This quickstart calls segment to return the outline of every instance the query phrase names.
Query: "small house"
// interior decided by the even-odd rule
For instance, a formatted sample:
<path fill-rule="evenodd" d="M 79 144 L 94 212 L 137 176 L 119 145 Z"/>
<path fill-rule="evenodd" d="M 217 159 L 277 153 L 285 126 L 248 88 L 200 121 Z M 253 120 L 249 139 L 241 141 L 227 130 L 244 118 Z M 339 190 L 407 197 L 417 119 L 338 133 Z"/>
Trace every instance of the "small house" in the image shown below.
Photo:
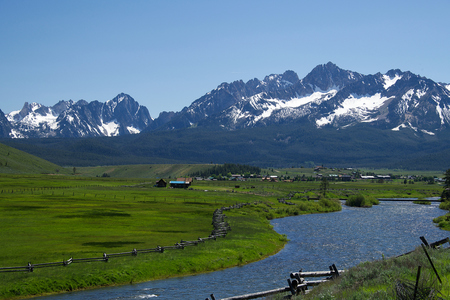
<path fill-rule="evenodd" d="M 352 176 L 351 175 L 343 174 L 345 175 L 341 175 L 339 176 L 341 181 L 350 181 L 352 180 Z"/>
<path fill-rule="evenodd" d="M 157 181 L 155 186 L 158 187 L 165 187 L 167 186 L 167 182 L 163 179 L 161 179 Z"/>
<path fill-rule="evenodd" d="M 170 187 L 173 188 L 188 188 L 192 183 L 192 178 L 177 178 L 177 180 L 175 181 L 170 181 Z"/>

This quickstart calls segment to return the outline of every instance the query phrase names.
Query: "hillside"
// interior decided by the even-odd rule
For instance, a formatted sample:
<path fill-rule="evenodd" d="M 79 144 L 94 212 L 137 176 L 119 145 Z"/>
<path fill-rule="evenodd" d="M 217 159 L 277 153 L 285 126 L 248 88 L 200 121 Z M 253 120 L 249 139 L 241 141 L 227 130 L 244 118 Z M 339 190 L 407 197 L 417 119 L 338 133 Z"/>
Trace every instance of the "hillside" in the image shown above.
<path fill-rule="evenodd" d="M 448 158 L 450 154 L 450 133 L 446 130 L 430 135 L 406 129 L 399 131 L 382 131 L 371 126 L 359 125 L 340 130 L 329 128 L 319 129 L 300 123 L 253 128 L 249 128 L 232 131 L 198 128 L 150 132 L 119 137 L 68 139 L 5 139 L 0 142 L 63 166 L 102 166 L 140 164 L 216 164 L 231 163 L 244 164 L 262 167 L 310 167 L 324 164 L 328 166 L 341 167 L 397 168 L 419 170 L 445 170 L 449 168 Z"/>
<path fill-rule="evenodd" d="M 183 176 L 187 177 L 194 172 L 203 171 L 213 166 L 209 164 L 141 164 L 137 164 L 135 165 L 100 166 L 92 167 L 82 167 L 76 168 L 76 171 L 84 176 L 90 176 L 94 177 L 99 176 L 104 176 L 126 178 L 149 178 L 153 179 L 158 178 L 175 178 Z"/>
<path fill-rule="evenodd" d="M 147 110 L 128 95 L 121 94 L 105 103 L 97 101 L 62 101 L 49 108 L 36 103 L 26 104 L 22 110 L 4 115 L 0 110 L 0 131 L 4 137 L 0 142 L 60 165 L 80 167 L 85 166 L 147 164 L 215 164 L 232 163 L 266 167 L 308 167 L 324 164 L 337 167 L 397 168 L 427 170 L 444 170 L 450 167 L 450 85 L 435 82 L 431 79 L 396 69 L 383 74 L 365 75 L 340 68 L 331 62 L 316 67 L 301 80 L 293 70 L 267 76 L 262 80 L 254 79 L 245 83 L 241 80 L 221 84 L 179 112 L 162 112 L 158 118 L 152 119 Z"/>
<path fill-rule="evenodd" d="M 0 143 L 0 173 L 19 174 L 68 174 L 70 171 L 55 164 L 38 157 L 16 149 Z"/>

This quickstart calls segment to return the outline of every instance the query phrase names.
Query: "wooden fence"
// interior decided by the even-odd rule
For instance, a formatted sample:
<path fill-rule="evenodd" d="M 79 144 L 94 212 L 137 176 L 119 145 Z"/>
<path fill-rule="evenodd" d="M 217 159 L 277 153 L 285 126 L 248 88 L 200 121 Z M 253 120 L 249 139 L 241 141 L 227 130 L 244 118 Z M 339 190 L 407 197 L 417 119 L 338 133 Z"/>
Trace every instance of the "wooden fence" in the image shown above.
<path fill-rule="evenodd" d="M 290 277 L 287 281 L 289 286 L 265 291 L 242 295 L 225 298 L 220 299 L 223 300 L 244 300 L 260 298 L 282 293 L 290 293 L 284 298 L 289 299 L 294 295 L 304 294 L 308 292 L 308 287 L 312 287 L 339 277 L 343 273 L 347 271 L 343 270 L 338 270 L 334 263 L 333 265 L 329 266 L 329 271 L 324 271 L 304 272 L 302 271 L 290 273 Z M 421 245 L 438 279 L 442 283 L 438 273 L 426 249 L 429 248 L 437 248 L 446 243 L 450 243 L 450 238 L 448 237 L 433 243 L 428 243 L 424 236 L 420 237 L 423 243 Z M 311 277 L 320 277 L 323 279 L 306 281 L 305 278 L 309 278 Z M 216 300 L 214 294 L 210 294 L 211 300 Z M 409 254 L 413 251 L 397 256 L 398 257 Z M 418 276 L 420 276 L 420 268 L 419 266 Z M 416 291 L 417 289 L 417 282 L 416 284 Z M 210 300 L 208 297 L 206 300 Z"/>
<path fill-rule="evenodd" d="M 303 294 L 307 293 L 309 287 L 316 286 L 322 283 L 336 278 L 345 271 L 343 270 L 338 270 L 334 264 L 331 266 L 329 266 L 330 271 L 303 272 L 301 270 L 298 272 L 294 272 L 290 274 L 290 278 L 287 279 L 288 286 L 280 288 L 265 291 L 242 295 L 223 298 L 220 300 L 245 300 L 259 298 L 282 293 L 290 293 L 290 295 L 294 295 Z M 311 280 L 307 281 L 304 279 L 310 277 L 322 277 L 325 279 L 315 280 Z M 211 300 L 216 300 L 214 294 L 210 294 Z M 210 300 L 207 297 L 206 300 Z"/>
<path fill-rule="evenodd" d="M 215 240 L 221 237 L 225 237 L 231 229 L 231 227 L 225 220 L 226 216 L 224 215 L 224 211 L 241 208 L 252 203 L 242 203 L 214 210 L 212 223 L 213 229 L 210 235 L 204 238 L 198 238 L 198 240 L 188 241 L 182 240 L 171 246 L 157 246 L 156 248 L 144 249 L 134 249 L 130 252 L 114 253 L 103 253 L 102 257 L 84 258 L 71 258 L 59 262 L 39 263 L 34 264 L 30 262 L 25 266 L 13 267 L 0 267 L 0 272 L 4 273 L 7 272 L 32 272 L 37 268 L 54 267 L 67 266 L 74 263 L 81 263 L 101 261 L 106 262 L 111 258 L 127 256 L 137 256 L 138 254 L 151 253 L 153 252 L 162 253 L 166 250 L 170 250 L 183 249 L 189 246 L 195 246 L 208 240 Z"/>

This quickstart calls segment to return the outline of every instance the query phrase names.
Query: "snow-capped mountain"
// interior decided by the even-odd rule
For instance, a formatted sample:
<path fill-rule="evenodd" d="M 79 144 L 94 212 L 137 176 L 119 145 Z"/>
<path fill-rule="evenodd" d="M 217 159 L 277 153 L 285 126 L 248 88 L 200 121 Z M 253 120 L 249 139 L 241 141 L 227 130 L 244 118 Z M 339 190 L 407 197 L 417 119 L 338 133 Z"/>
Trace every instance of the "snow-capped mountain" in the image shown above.
<path fill-rule="evenodd" d="M 365 75 L 348 70 L 344 70 L 330 62 L 316 67 L 302 79 L 293 71 L 270 75 L 261 80 L 255 78 L 246 82 L 241 80 L 230 83 L 222 83 L 215 89 L 207 93 L 179 112 L 161 112 L 159 117 L 153 120 L 144 106 L 140 106 L 134 99 L 125 94 L 120 94 L 115 98 L 104 103 L 96 101 L 61 101 L 52 107 L 48 107 L 35 103 L 26 103 L 21 110 L 5 115 L 0 111 L 0 133 L 4 137 L 22 138 L 37 137 L 80 137 L 113 136 L 138 133 L 142 131 L 165 130 L 207 126 L 233 130 L 251 127 L 257 127 L 294 122 L 309 123 L 319 129 L 326 127 L 341 129 L 363 123 L 367 125 L 385 130 L 399 131 L 405 128 L 430 135 L 450 127 L 450 84 L 438 83 L 410 72 L 403 72 L 397 69 L 391 70 L 384 74 Z"/>
<path fill-rule="evenodd" d="M 88 102 L 83 100 L 75 102 L 71 100 L 67 101 L 61 101 L 51 107 L 47 107 L 37 103 L 25 103 L 21 110 L 12 112 L 6 116 L 10 126 L 9 137 L 17 138 L 46 137 L 80 137 L 113 136 L 138 133 L 149 126 L 152 120 L 146 107 L 140 105 L 132 98 L 128 95 L 122 93 L 115 97 L 115 98 L 104 103 L 97 101 Z"/>
<path fill-rule="evenodd" d="M 378 128 L 396 130 L 407 128 L 432 135 L 437 131 L 450 127 L 450 92 L 449 85 L 438 83 L 426 78 L 398 70 L 390 70 L 385 74 L 365 75 L 341 69 L 331 63 L 315 67 L 305 78 L 299 80 L 297 74 L 291 71 L 286 72 L 282 75 L 271 75 L 260 81 L 253 79 L 246 83 L 239 81 L 228 84 L 223 84 L 196 101 L 176 115 L 165 125 L 165 129 L 185 127 L 193 125 L 218 125 L 229 130 L 242 128 L 284 123 L 303 120 L 314 124 L 318 128 L 327 127 L 343 128 L 361 123 L 367 123 Z"/>

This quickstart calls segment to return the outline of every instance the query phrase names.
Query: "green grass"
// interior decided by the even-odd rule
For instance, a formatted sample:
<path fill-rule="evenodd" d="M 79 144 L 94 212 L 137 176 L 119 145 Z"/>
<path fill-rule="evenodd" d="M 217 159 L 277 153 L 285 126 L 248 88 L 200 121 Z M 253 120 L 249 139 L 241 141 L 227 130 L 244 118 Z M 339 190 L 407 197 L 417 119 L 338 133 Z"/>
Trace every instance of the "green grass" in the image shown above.
<path fill-rule="evenodd" d="M 39 294 L 51 293 L 57 291 L 68 291 L 79 289 L 93 288 L 99 286 L 138 282 L 143 280 L 163 278 L 211 271 L 242 264 L 261 259 L 278 251 L 286 242 L 285 238 L 274 233 L 271 227 L 264 218 L 257 218 L 248 210 L 243 209 L 236 212 L 231 212 L 227 214 L 229 222 L 233 229 L 225 238 L 220 238 L 215 241 L 208 241 L 197 246 L 187 247 L 183 250 L 167 250 L 163 253 L 140 254 L 136 257 L 111 258 L 108 262 L 97 262 L 85 264 L 73 264 L 66 267 L 55 268 L 37 269 L 32 273 L 14 273 L 0 274 L 1 283 L 0 287 L 0 293 L 3 297 L 8 298 L 18 295 Z M 105 245 L 97 245 L 105 250 Z M 120 245 L 116 245 L 116 251 Z"/>
<path fill-rule="evenodd" d="M 31 155 L 27 153 L 5 145 L 0 143 L 0 173 L 11 174 L 69 174 L 70 171 L 55 164 L 47 161 L 38 157 Z"/>
<path fill-rule="evenodd" d="M 103 253 L 130 252 L 133 248 L 144 249 L 173 245 L 182 240 L 195 240 L 199 237 L 207 237 L 212 231 L 212 215 L 215 209 L 239 203 L 251 203 L 251 205 L 225 212 L 232 229 L 226 237 L 181 250 L 166 251 L 162 253 L 140 254 L 136 257 L 111 258 L 108 263 L 100 262 L 73 264 L 69 266 L 37 269 L 32 273 L 0 273 L 0 298 L 11 298 L 112 285 L 205 272 L 243 264 L 263 258 L 280 250 L 286 242 L 286 238 L 273 231 L 268 220 L 284 216 L 335 211 L 341 208 L 335 200 L 325 198 L 315 201 L 308 201 L 306 196 L 320 197 L 320 182 L 282 182 L 274 183 L 255 180 L 244 182 L 216 181 L 195 181 L 191 190 L 152 187 L 157 179 L 131 179 L 123 177 L 85 177 L 80 174 L 84 171 L 77 168 L 77 175 L 18 175 L 4 174 L 0 176 L 0 222 L 2 226 L 0 233 L 0 267 L 25 266 L 28 262 L 35 263 L 62 261 L 71 258 L 101 257 Z M 360 193 L 371 197 L 410 196 L 423 197 L 441 192 L 443 186 L 422 184 L 407 185 L 396 183 L 370 183 L 359 181 L 355 182 L 331 182 L 328 195 L 332 198 L 344 198 Z M 284 205 L 276 199 L 295 191 L 295 196 L 289 200 L 297 205 Z"/>
<path fill-rule="evenodd" d="M 421 274 L 419 282 L 419 288 L 433 288 L 442 299 L 449 299 L 450 295 L 450 257 L 447 250 L 427 250 L 441 279 L 442 283 L 438 280 L 422 248 L 418 247 L 413 253 L 401 257 L 363 263 L 350 269 L 337 279 L 328 283 L 322 284 L 312 289 L 311 293 L 295 297 L 294 299 L 397 299 L 395 287 L 397 283 L 407 283 L 415 287 L 418 267 L 421 266 Z M 429 299 L 439 299 L 437 298 L 426 298 Z"/>
<path fill-rule="evenodd" d="M 213 186 L 201 183 L 194 185 L 192 190 L 161 188 L 153 188 L 153 181 L 148 183 L 137 180 L 102 178 L 84 178 L 76 176 L 61 176 L 37 175 L 33 176 L 1 175 L 0 180 L 0 222 L 2 226 L 0 233 L 0 267 L 25 266 L 29 262 L 34 263 L 56 262 L 74 258 L 101 257 L 103 253 L 130 252 L 133 248 L 147 249 L 159 246 L 170 246 L 182 240 L 196 240 L 200 237 L 208 237 L 213 228 L 211 224 L 213 213 L 217 208 L 248 202 L 255 204 L 226 212 L 227 219 L 233 230 L 225 237 L 181 250 L 169 250 L 162 253 L 141 254 L 137 257 L 111 258 L 108 263 L 98 262 L 83 264 L 73 264 L 66 267 L 38 268 L 32 273 L 0 273 L 0 297 L 7 298 L 95 287 L 105 285 L 119 284 L 205 272 L 242 264 L 261 259 L 280 250 L 286 242 L 286 238 L 273 231 L 268 219 L 289 214 L 284 205 L 277 202 L 274 193 L 280 195 L 286 193 L 260 184 L 258 193 L 248 191 L 245 186 L 237 191 L 233 187 L 220 184 Z M 270 189 L 271 193 L 261 196 L 264 188 Z"/>
<path fill-rule="evenodd" d="M 189 174 L 210 168 L 214 165 L 208 164 L 138 164 L 136 165 L 104 166 L 90 167 L 80 167 L 76 168 L 77 173 L 87 176 L 96 177 L 105 174 L 112 177 L 129 178 L 166 178 L 189 177 Z"/>

